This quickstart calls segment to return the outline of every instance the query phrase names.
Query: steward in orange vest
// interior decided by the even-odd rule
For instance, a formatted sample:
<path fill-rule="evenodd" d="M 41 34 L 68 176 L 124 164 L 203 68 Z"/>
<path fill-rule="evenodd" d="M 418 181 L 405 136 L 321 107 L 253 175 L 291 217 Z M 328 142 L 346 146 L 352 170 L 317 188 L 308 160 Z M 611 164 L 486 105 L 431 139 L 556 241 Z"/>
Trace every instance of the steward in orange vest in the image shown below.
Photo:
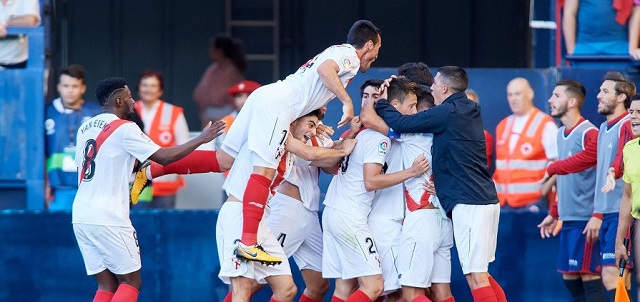
<path fill-rule="evenodd" d="M 545 126 L 548 122 L 554 122 L 552 118 L 538 109 L 533 108 L 526 123 L 512 152 L 509 149 L 515 115 L 511 115 L 500 122 L 496 129 L 496 157 L 494 179 L 498 196 L 501 206 L 506 204 L 514 208 L 520 208 L 537 202 L 541 197 L 541 186 L 538 182 L 542 179 L 546 171 L 548 160 L 543 143 L 543 133 Z"/>

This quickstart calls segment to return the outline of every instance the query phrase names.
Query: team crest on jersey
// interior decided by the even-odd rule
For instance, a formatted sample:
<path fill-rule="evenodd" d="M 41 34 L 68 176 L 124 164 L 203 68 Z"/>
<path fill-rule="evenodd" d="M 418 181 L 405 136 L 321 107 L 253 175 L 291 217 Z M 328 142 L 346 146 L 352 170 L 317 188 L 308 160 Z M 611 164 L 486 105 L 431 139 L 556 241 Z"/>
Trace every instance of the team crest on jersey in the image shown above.
<path fill-rule="evenodd" d="M 351 61 L 347 58 L 345 58 L 342 60 L 342 64 L 345 69 L 349 69 L 352 65 Z"/>
<path fill-rule="evenodd" d="M 378 147 L 378 154 L 381 155 L 385 155 L 387 154 L 388 146 L 389 142 L 385 140 L 381 140 Z"/>
<path fill-rule="evenodd" d="M 520 148 L 521 153 L 524 155 L 529 155 L 531 154 L 533 150 L 533 146 L 530 143 L 526 142 Z"/>

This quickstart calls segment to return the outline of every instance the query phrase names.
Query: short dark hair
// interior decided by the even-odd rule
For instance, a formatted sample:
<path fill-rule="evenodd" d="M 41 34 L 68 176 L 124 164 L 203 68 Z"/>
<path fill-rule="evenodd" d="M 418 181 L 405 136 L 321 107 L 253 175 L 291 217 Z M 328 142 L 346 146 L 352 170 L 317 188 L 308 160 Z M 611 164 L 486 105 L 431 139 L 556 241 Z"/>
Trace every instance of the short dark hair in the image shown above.
<path fill-rule="evenodd" d="M 631 97 L 636 94 L 636 88 L 634 83 L 630 79 L 625 77 L 619 72 L 607 72 L 603 78 L 603 82 L 609 80 L 615 82 L 615 88 L 616 95 L 623 94 L 626 96 L 624 103 L 625 108 L 629 109 L 631 101 Z"/>
<path fill-rule="evenodd" d="M 564 92 L 566 93 L 568 97 L 572 98 L 576 98 L 578 105 L 578 109 L 582 108 L 585 102 L 586 96 L 586 89 L 583 84 L 577 81 L 570 79 L 564 79 L 557 82 L 555 86 L 564 86 L 565 88 Z"/>
<path fill-rule="evenodd" d="M 321 112 L 323 111 L 319 109 L 316 109 L 300 117 L 301 118 L 311 116 L 315 116 L 319 119 L 317 120 L 322 120 L 324 118 L 325 114 Z"/>
<path fill-rule="evenodd" d="M 422 92 L 420 86 L 416 83 L 410 80 L 405 77 L 400 76 L 391 80 L 387 89 L 388 101 L 397 100 L 402 103 L 408 94 L 413 93 L 417 96 Z"/>
<path fill-rule="evenodd" d="M 83 85 L 85 82 L 85 78 L 84 69 L 82 65 L 77 64 L 73 64 L 71 65 L 70 65 L 66 68 L 61 70 L 60 72 L 60 76 L 65 75 L 75 78 L 82 81 Z"/>
<path fill-rule="evenodd" d="M 636 101 L 640 100 L 640 94 L 637 94 L 633 96 L 630 99 L 630 103 L 634 101 Z"/>
<path fill-rule="evenodd" d="M 379 79 L 368 79 L 370 80 L 366 80 L 360 87 L 360 96 L 362 97 L 364 93 L 365 88 L 370 86 L 378 88 L 384 83 L 384 81 Z"/>
<path fill-rule="evenodd" d="M 230 59 L 236 67 L 243 73 L 247 70 L 247 63 L 244 48 L 242 42 L 229 36 L 222 34 L 218 34 L 209 39 L 209 45 L 210 49 L 218 49 L 222 50 L 224 56 Z"/>
<path fill-rule="evenodd" d="M 416 83 L 422 85 L 431 86 L 433 83 L 433 76 L 428 67 L 426 63 L 420 62 L 411 62 L 401 65 L 398 69 L 398 75 L 403 76 Z"/>
<path fill-rule="evenodd" d="M 375 44 L 379 44 L 379 36 L 381 36 L 381 31 L 371 22 L 367 20 L 358 20 L 353 24 L 348 33 L 347 38 L 347 43 L 353 45 L 357 49 L 361 49 L 370 39 Z"/>
<path fill-rule="evenodd" d="M 159 82 L 160 89 L 164 90 L 164 78 L 161 72 L 151 69 L 147 69 L 139 76 L 138 81 L 138 86 L 139 86 L 142 80 L 146 78 L 155 77 Z"/>
<path fill-rule="evenodd" d="M 466 90 L 468 86 L 468 76 L 466 72 L 463 68 L 456 66 L 444 66 L 438 69 L 438 73 L 440 73 L 444 84 L 448 86 L 454 93 L 460 92 Z"/>
<path fill-rule="evenodd" d="M 435 100 L 433 96 L 430 92 L 426 92 L 422 93 L 424 94 L 418 95 L 417 110 L 418 112 L 426 110 L 435 106 Z"/>
<path fill-rule="evenodd" d="M 98 83 L 96 88 L 95 95 L 97 99 L 101 106 L 105 106 L 108 103 L 109 99 L 116 90 L 123 89 L 126 87 L 126 80 L 121 77 L 110 77 L 102 80 Z"/>

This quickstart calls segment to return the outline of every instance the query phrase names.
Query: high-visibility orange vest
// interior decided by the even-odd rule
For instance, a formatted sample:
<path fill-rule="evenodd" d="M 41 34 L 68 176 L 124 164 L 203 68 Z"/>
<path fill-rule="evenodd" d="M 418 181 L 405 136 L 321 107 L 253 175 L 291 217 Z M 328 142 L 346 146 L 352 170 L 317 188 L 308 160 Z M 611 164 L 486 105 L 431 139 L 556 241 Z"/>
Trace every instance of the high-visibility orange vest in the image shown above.
<path fill-rule="evenodd" d="M 154 142 L 164 148 L 177 145 L 175 138 L 174 128 L 177 120 L 183 112 L 183 108 L 159 100 L 160 104 L 156 112 L 147 134 Z M 180 188 L 184 187 L 184 181 L 182 177 L 177 175 L 167 175 L 159 179 L 153 179 L 152 186 L 153 196 L 162 196 L 175 195 Z M 143 116 L 143 105 L 142 101 L 136 101 L 136 109 L 139 114 Z"/>
<path fill-rule="evenodd" d="M 545 173 L 548 161 L 543 143 L 543 131 L 546 124 L 554 121 L 551 117 L 539 110 L 534 108 L 527 121 L 512 153 L 509 149 L 511 135 L 515 116 L 511 115 L 500 122 L 496 129 L 496 153 L 495 172 L 493 176 L 501 206 L 505 204 L 515 208 L 526 206 L 537 202 L 541 197 L 541 186 L 538 182 L 542 179 Z"/>

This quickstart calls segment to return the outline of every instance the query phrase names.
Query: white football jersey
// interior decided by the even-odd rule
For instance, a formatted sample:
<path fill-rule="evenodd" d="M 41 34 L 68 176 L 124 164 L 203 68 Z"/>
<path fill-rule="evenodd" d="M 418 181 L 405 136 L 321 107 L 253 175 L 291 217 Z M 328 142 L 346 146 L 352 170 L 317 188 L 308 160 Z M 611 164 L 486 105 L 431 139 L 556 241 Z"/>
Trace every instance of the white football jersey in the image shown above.
<path fill-rule="evenodd" d="M 298 187 L 304 207 L 311 211 L 318 211 L 319 207 L 320 189 L 318 184 L 319 180 L 320 168 L 312 166 L 309 166 L 310 162 L 302 160 L 298 157 L 296 157 L 294 166 L 292 167 L 291 172 L 285 180 Z M 317 140 L 319 146 L 322 147 L 329 148 L 333 145 L 333 141 L 329 139 L 323 139 L 318 136 Z M 309 140 L 307 144 L 312 145 L 311 140 Z"/>
<path fill-rule="evenodd" d="M 433 167 L 431 150 L 433 142 L 433 135 L 430 133 L 405 133 L 398 139 L 401 143 L 403 165 L 406 168 L 410 167 L 419 155 L 424 154 L 430 165 L 427 171 L 420 176 L 411 178 L 404 182 L 405 188 L 414 201 L 420 201 L 425 191 L 424 186 L 423 188 L 424 183 L 430 180 L 432 173 L 432 165 Z M 429 200 L 433 203 L 437 202 L 435 197 L 431 196 Z"/>
<path fill-rule="evenodd" d="M 223 189 L 226 191 L 227 195 L 232 195 L 241 200 L 242 200 L 249 179 L 252 173 L 253 175 L 252 152 L 248 149 L 248 145 L 246 142 L 241 148 L 239 153 L 235 160 L 231 170 L 230 171 L 223 184 Z M 291 170 L 294 160 L 294 155 L 287 151 L 280 161 L 278 166 L 276 175 L 270 188 L 273 190 L 283 179 L 287 177 Z M 273 193 L 270 191 L 269 197 L 270 199 Z"/>
<path fill-rule="evenodd" d="M 118 128 L 105 140 L 96 153 L 96 139 L 105 126 L 119 117 L 110 113 L 102 113 L 83 123 L 78 130 L 75 159 L 80 171 L 84 171 L 74 201 L 72 211 L 72 222 L 87 224 L 113 226 L 130 226 L 129 210 L 130 194 L 129 184 L 134 178 L 133 170 L 136 159 L 142 162 L 161 148 L 155 143 L 132 122 L 125 123 Z"/>
<path fill-rule="evenodd" d="M 331 46 L 305 63 L 294 73 L 286 78 L 281 82 L 287 86 L 296 111 L 300 112 L 300 117 L 323 106 L 336 97 L 323 83 L 317 71 L 318 66 L 327 60 L 334 60 L 339 67 L 338 75 L 343 86 L 346 87 L 359 70 L 360 65 L 360 61 L 356 53 L 356 49 L 350 44 L 344 44 Z"/>
<path fill-rule="evenodd" d="M 403 219 L 405 210 L 404 191 L 404 185 L 402 183 L 377 191 L 373 201 L 370 217 L 373 216 L 380 218 L 396 220 Z M 399 142 L 392 139 L 390 142 L 390 146 L 388 151 L 383 169 L 385 174 L 395 173 L 403 170 L 403 163 L 402 150 Z"/>
<path fill-rule="evenodd" d="M 375 163 L 384 165 L 386 156 L 391 143 L 389 138 L 375 131 L 369 129 L 365 129 L 356 136 L 357 143 L 351 154 L 344 159 L 339 170 L 330 182 L 324 202 L 325 206 L 337 209 L 359 218 L 367 218 L 371 210 L 373 200 L 375 196 L 375 192 L 367 192 L 364 185 L 363 168 L 363 163 Z"/>

